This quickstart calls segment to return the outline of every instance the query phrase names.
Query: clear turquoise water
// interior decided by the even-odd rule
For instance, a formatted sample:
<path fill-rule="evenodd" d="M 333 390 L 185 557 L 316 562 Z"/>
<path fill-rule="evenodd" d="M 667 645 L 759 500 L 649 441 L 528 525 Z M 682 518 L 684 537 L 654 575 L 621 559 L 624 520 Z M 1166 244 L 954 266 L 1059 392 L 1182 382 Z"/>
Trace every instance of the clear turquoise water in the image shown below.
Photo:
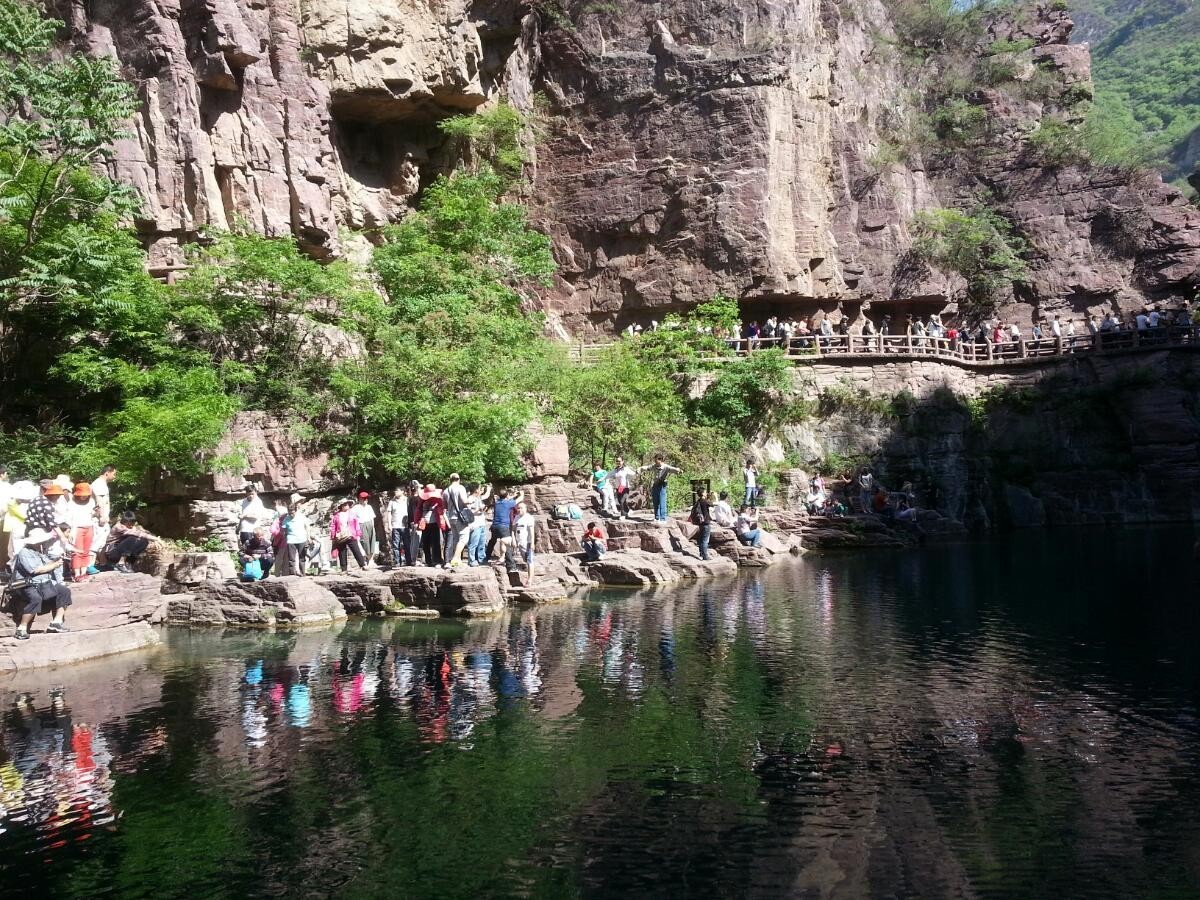
<path fill-rule="evenodd" d="M 114 897 L 1200 897 L 1200 592 L 1190 530 L 1033 532 L 986 544 L 799 561 L 735 579 L 657 591 L 592 593 L 587 600 L 474 624 L 362 622 L 334 631 L 285 635 L 169 631 L 165 650 L 0 684 L 0 892 L 3 896 Z"/>

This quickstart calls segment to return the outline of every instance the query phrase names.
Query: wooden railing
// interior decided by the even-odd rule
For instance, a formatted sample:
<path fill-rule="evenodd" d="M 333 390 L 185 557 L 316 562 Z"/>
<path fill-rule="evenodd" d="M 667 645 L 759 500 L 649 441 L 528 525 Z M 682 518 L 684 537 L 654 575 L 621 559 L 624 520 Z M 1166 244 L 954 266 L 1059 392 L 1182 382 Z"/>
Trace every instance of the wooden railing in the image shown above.
<path fill-rule="evenodd" d="M 1123 330 L 1056 338 L 1024 339 L 995 342 L 971 342 L 924 336 L 889 335 L 809 335 L 786 338 L 730 339 L 726 341 L 736 356 L 744 356 L 759 350 L 777 348 L 785 350 L 789 358 L 799 362 L 826 359 L 857 359 L 874 362 L 907 359 L 941 359 L 975 366 L 1019 364 L 1026 361 L 1083 354 L 1115 352 L 1150 351 L 1181 347 L 1200 349 L 1200 325 L 1173 325 L 1141 330 Z M 604 345 L 579 345 L 572 346 L 572 357 L 583 362 L 591 361 Z"/>

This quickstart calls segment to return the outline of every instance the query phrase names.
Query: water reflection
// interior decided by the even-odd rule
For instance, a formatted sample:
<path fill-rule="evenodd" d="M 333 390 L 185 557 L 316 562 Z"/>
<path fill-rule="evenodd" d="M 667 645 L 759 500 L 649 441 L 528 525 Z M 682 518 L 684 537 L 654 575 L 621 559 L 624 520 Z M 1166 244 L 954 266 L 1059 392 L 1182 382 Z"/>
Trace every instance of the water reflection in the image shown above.
<path fill-rule="evenodd" d="M 1112 536 L 1104 572 L 1047 569 L 1032 589 L 995 576 L 1018 561 L 1037 566 L 1044 556 L 1037 542 L 806 562 L 722 582 L 593 595 L 587 602 L 512 613 L 487 622 L 355 622 L 337 631 L 277 634 L 170 631 L 165 650 L 22 680 L 0 691 L 0 892 L 88 896 L 280 896 L 335 893 L 463 896 L 593 894 L 744 896 L 1138 896 L 1150 890 L 1188 896 L 1200 885 L 1200 831 L 1197 619 L 1187 533 L 1155 532 L 1152 540 Z M 1096 551 L 1097 534 L 1059 536 L 1055 559 Z M 171 880 L 155 875 L 162 855 L 172 859 Z"/>

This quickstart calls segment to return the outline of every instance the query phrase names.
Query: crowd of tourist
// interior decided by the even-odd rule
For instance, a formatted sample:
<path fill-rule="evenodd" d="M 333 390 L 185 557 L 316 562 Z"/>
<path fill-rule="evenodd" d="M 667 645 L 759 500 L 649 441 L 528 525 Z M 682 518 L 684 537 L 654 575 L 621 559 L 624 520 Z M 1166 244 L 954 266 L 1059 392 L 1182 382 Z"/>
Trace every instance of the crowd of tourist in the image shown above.
<path fill-rule="evenodd" d="M 884 351 L 902 346 L 931 347 L 937 344 L 958 352 L 966 345 L 1002 345 L 1028 340 L 1061 340 L 1067 350 L 1073 349 L 1080 335 L 1091 334 L 1097 346 L 1119 345 L 1122 335 L 1127 341 L 1135 334 L 1147 341 L 1167 340 L 1167 327 L 1200 325 L 1200 309 L 1146 307 L 1134 313 L 1084 316 L 1079 322 L 1055 314 L 1032 325 L 1028 334 L 1023 333 L 1018 322 L 993 318 L 973 326 L 957 323 L 944 324 L 940 314 L 906 314 L 902 320 L 886 313 L 876 321 L 865 314 L 855 321 L 844 314 L 836 321 L 824 314 L 813 320 L 771 316 L 760 322 L 736 323 L 729 332 L 719 329 L 713 333 L 735 350 L 743 351 L 777 347 L 793 352 L 831 347 L 834 337 L 853 335 L 879 339 Z"/>
<path fill-rule="evenodd" d="M 117 475 L 116 467 L 109 465 L 92 481 L 74 481 L 65 474 L 35 482 L 24 480 L 10 483 L 7 468 L 0 465 L 0 532 L 0 559 L 6 579 L 5 606 L 17 622 L 16 639 L 26 640 L 38 614 L 51 613 L 48 632 L 66 632 L 65 614 L 72 602 L 69 584 L 83 582 L 101 571 L 131 572 L 131 565 L 156 539 L 138 525 L 135 513 L 127 511 L 112 520 L 110 487 Z"/>

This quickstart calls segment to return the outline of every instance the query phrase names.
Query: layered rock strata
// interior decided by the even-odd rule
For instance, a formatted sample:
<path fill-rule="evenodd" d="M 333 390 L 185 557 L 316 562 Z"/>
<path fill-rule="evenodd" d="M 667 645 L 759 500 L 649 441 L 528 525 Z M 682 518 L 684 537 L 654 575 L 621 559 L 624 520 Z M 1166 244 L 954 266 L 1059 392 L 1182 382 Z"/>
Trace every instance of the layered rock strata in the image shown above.
<path fill-rule="evenodd" d="M 986 196 L 1031 244 L 1031 277 L 1001 313 L 1017 319 L 1177 301 L 1194 286 L 1200 257 L 1200 214 L 1155 176 L 1069 163 L 1046 164 L 1026 138 L 1045 117 L 1074 124 L 1091 89 L 1087 46 L 1068 43 L 1073 23 L 1051 2 L 998 16 L 975 52 L 983 58 L 994 40 L 1014 48 L 1012 79 L 996 87 L 982 84 L 970 100 L 988 124 L 983 141 L 964 154 L 940 154 L 939 139 L 900 158 L 886 152 L 914 114 L 913 97 L 938 61 L 916 68 L 898 49 L 891 8 L 878 0 L 716 1 L 526 4 L 514 1 L 391 4 L 223 0 L 57 0 L 75 50 L 116 56 L 144 102 L 129 139 L 118 148 L 112 173 L 135 187 L 146 201 L 139 226 L 159 272 L 181 265 L 179 246 L 205 226 L 245 225 L 267 235 L 294 235 L 316 256 L 345 252 L 341 229 L 371 229 L 402 217 L 424 184 L 455 162 L 436 125 L 438 119 L 505 98 L 536 116 L 540 140 L 528 199 L 536 221 L 552 236 L 561 276 L 543 300 L 553 319 L 578 336 L 613 332 L 724 293 L 742 299 L 748 315 L 857 316 L 869 304 L 922 313 L 953 306 L 962 280 L 915 266 L 908 257 L 916 212 Z"/>

